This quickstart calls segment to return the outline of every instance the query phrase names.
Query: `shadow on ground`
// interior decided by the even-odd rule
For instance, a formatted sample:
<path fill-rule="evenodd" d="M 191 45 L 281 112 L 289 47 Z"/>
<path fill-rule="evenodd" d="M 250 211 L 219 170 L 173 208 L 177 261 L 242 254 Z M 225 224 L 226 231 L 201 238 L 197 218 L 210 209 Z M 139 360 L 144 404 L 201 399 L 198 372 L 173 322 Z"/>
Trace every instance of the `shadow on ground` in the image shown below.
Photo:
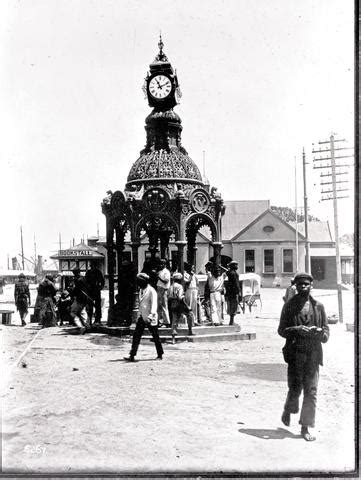
<path fill-rule="evenodd" d="M 274 381 L 285 381 L 287 373 L 287 364 L 269 363 L 237 363 L 235 367 L 236 369 L 232 373 L 232 375 L 240 375 L 252 378 L 256 378 L 261 380 Z"/>
<path fill-rule="evenodd" d="M 296 435 L 283 428 L 273 429 L 253 429 L 243 428 L 238 430 L 241 434 L 242 433 L 259 438 L 267 440 L 281 440 L 287 438 L 298 439 L 302 438 L 301 435 Z"/>

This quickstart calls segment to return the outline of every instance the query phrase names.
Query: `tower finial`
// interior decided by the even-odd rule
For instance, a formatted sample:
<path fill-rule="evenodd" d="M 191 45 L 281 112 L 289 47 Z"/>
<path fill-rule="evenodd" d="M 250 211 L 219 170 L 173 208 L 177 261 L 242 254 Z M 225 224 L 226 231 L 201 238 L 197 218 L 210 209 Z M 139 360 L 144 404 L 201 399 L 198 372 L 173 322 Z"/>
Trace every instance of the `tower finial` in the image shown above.
<path fill-rule="evenodd" d="M 159 55 L 162 56 L 163 54 L 163 50 L 164 44 L 162 40 L 162 36 L 160 31 L 158 46 L 159 48 Z"/>
<path fill-rule="evenodd" d="M 162 35 L 160 31 L 159 38 L 158 46 L 159 48 L 159 52 L 155 58 L 155 61 L 160 62 L 158 61 L 164 62 L 168 62 L 168 58 L 167 57 L 163 51 L 164 44 L 162 39 Z"/>

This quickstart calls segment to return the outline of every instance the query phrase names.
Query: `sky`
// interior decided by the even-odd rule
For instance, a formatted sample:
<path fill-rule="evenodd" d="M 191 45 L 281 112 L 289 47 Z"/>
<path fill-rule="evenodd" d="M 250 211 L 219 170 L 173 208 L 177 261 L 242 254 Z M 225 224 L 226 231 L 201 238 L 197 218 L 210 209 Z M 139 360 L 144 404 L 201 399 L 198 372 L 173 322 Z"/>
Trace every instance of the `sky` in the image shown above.
<path fill-rule="evenodd" d="M 307 188 L 310 213 L 324 220 L 333 220 L 332 201 L 321 201 L 320 170 L 313 170 L 312 144 L 329 139 L 332 132 L 352 147 L 354 136 L 354 6 L 351 0 L 159 0 L 81 0 L 16 0 L 0 2 L 0 150 L 2 206 L 0 216 L 1 229 L 0 268 L 7 268 L 7 257 L 20 254 L 20 225 L 23 231 L 25 257 L 34 256 L 34 238 L 38 254 L 47 256 L 59 249 L 59 233 L 65 249 L 85 237 L 105 233 L 105 221 L 100 205 L 108 190 L 124 189 L 128 173 L 145 144 L 145 119 L 150 110 L 141 88 L 150 65 L 158 51 L 158 38 L 161 30 L 166 54 L 177 72 L 183 96 L 175 111 L 182 117 L 182 143 L 202 172 L 204 150 L 206 175 L 226 200 L 270 199 L 271 205 L 294 207 L 296 202 L 295 187 L 297 182 L 297 205 L 303 206 L 302 149 L 305 148 Z M 351 168 L 349 198 L 339 201 L 340 234 L 353 232 L 354 208 L 353 177 Z"/>

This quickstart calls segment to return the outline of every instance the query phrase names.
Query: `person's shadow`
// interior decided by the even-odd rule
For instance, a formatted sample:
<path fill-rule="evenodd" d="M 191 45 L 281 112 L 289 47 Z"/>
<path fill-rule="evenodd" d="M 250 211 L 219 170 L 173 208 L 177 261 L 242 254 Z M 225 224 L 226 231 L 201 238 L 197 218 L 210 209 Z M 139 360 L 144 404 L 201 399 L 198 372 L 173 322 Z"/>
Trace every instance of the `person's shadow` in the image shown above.
<path fill-rule="evenodd" d="M 296 435 L 289 431 L 283 428 L 271 429 L 256 429 L 242 428 L 238 430 L 241 434 L 242 433 L 260 438 L 267 440 L 281 440 L 287 438 L 297 439 L 302 438 L 301 435 Z"/>

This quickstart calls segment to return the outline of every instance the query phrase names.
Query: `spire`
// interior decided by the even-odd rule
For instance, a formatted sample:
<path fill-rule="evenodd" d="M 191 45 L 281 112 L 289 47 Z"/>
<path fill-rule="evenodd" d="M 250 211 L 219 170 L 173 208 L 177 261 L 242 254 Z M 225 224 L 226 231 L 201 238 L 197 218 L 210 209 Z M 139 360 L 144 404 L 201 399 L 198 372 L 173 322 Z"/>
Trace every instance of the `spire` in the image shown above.
<path fill-rule="evenodd" d="M 168 58 L 167 57 L 163 51 L 164 43 L 163 44 L 161 33 L 160 33 L 158 45 L 159 49 L 159 52 L 154 61 L 157 62 L 168 62 Z"/>

